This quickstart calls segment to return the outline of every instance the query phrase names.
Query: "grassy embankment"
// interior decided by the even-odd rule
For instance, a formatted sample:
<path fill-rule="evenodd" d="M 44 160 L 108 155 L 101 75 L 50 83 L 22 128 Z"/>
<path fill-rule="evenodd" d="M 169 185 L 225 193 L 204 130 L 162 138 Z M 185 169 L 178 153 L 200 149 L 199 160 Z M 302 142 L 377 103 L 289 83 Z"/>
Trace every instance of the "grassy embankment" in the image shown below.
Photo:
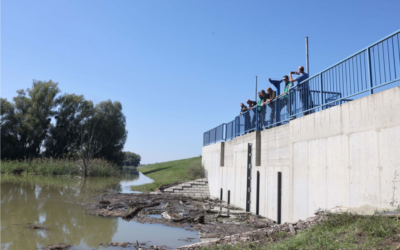
<path fill-rule="evenodd" d="M 77 175 L 83 175 L 79 165 L 79 162 L 71 159 L 63 159 L 41 158 L 36 158 L 31 160 L 13 160 L 15 161 L 3 160 L 1 161 L 0 172 L 5 173 L 22 172 L 30 174 L 51 175 L 68 175 L 72 176 Z M 116 166 L 109 162 L 105 160 L 101 159 L 94 159 L 91 164 L 88 170 L 88 176 L 108 176 L 118 174 L 119 172 Z"/>
<path fill-rule="evenodd" d="M 201 161 L 201 157 L 196 157 L 192 158 L 160 163 L 152 164 L 136 168 L 137 170 L 155 181 L 153 183 L 137 186 L 133 186 L 132 190 L 144 192 L 148 192 L 157 190 L 160 186 L 171 183 L 179 181 L 188 181 L 197 179 L 202 177 L 204 169 L 202 168 Z"/>
<path fill-rule="evenodd" d="M 371 216 L 354 215 L 347 213 L 341 214 L 328 214 L 328 219 L 324 221 L 319 225 L 310 228 L 294 236 L 289 235 L 285 232 L 278 233 L 272 237 L 268 237 L 265 242 L 258 244 L 252 243 L 245 245 L 230 246 L 226 245 L 202 249 L 225 250 L 258 249 L 269 250 L 288 249 L 292 250 L 297 249 L 400 249 L 400 227 L 396 219 L 377 215 Z"/>

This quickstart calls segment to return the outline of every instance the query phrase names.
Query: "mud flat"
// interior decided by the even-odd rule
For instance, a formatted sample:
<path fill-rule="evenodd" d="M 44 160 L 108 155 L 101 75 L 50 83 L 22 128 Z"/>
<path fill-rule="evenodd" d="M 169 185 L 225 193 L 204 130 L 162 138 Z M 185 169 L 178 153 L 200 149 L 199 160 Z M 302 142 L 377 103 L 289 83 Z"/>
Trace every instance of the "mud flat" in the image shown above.
<path fill-rule="evenodd" d="M 95 214 L 99 216 L 104 216 L 121 217 L 127 220 L 133 220 L 142 223 L 158 223 L 173 227 L 180 227 L 189 230 L 198 230 L 202 240 L 220 239 L 226 236 L 252 231 L 262 228 L 267 228 L 275 224 L 274 222 L 262 217 L 253 215 L 242 210 L 222 203 L 219 200 L 206 198 L 194 198 L 183 196 L 163 194 L 107 194 L 96 196 L 99 202 L 95 203 L 86 203 L 82 204 L 91 214 Z"/>

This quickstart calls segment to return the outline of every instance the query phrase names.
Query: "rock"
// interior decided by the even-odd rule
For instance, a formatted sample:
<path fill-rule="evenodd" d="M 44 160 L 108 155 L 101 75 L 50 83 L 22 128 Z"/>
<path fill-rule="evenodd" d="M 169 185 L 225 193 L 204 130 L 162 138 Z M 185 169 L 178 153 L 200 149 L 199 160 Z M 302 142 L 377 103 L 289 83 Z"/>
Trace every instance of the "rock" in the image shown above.
<path fill-rule="evenodd" d="M 117 245 L 123 247 L 124 247 L 128 245 L 128 243 L 126 242 L 122 242 Z"/>
<path fill-rule="evenodd" d="M 169 212 L 163 212 L 162 215 L 162 217 L 168 220 L 172 220 L 173 218 L 167 213 Z"/>
<path fill-rule="evenodd" d="M 99 204 L 103 204 L 106 205 L 111 204 L 111 202 L 107 200 L 103 200 L 99 201 Z"/>
<path fill-rule="evenodd" d="M 40 226 L 32 225 L 34 226 L 29 226 L 26 228 L 37 230 L 47 230 L 47 228 Z"/>
<path fill-rule="evenodd" d="M 25 170 L 21 168 L 20 169 L 16 169 L 11 172 L 14 174 L 20 174 Z"/>
<path fill-rule="evenodd" d="M 60 250 L 70 248 L 68 247 L 72 246 L 64 243 L 58 243 L 56 244 L 50 245 L 45 248 L 45 250 Z"/>
<path fill-rule="evenodd" d="M 293 225 L 291 224 L 289 224 L 289 228 L 291 233 L 296 234 L 296 231 Z"/>

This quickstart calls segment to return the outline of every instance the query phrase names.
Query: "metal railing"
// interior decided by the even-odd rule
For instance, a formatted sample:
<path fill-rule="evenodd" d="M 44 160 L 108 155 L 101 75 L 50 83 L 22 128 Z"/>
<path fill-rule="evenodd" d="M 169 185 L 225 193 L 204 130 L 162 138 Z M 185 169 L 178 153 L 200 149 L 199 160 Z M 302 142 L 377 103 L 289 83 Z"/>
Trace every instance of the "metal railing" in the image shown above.
<path fill-rule="evenodd" d="M 373 94 L 375 89 L 400 81 L 400 30 L 399 30 L 332 66 L 307 79 L 293 87 L 285 94 L 262 106 L 258 106 L 238 116 L 232 121 L 226 124 L 222 124 L 215 128 L 204 133 L 204 146 L 221 141 L 230 140 L 236 137 L 252 131 L 256 131 L 280 125 L 288 122 L 293 119 L 316 112 L 351 101 L 355 99 L 369 94 Z"/>

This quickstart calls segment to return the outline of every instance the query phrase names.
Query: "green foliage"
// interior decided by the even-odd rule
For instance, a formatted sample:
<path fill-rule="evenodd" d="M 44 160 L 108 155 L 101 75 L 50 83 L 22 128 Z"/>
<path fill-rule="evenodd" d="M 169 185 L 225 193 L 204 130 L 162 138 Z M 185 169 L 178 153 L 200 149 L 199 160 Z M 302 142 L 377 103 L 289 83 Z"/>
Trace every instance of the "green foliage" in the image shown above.
<path fill-rule="evenodd" d="M 206 176 L 206 171 L 204 167 L 201 162 L 197 161 L 195 161 L 189 166 L 188 171 L 188 175 L 195 179 L 205 178 Z"/>
<path fill-rule="evenodd" d="M 58 103 L 56 96 L 60 91 L 57 83 L 51 81 L 33 81 L 32 88 L 25 90 L 17 90 L 18 95 L 13 98 L 13 104 L 4 99 L 1 100 L 1 138 L 2 144 L 1 148 L 2 158 L 15 159 L 21 156 L 32 157 L 36 157 L 40 155 L 42 143 L 46 136 L 51 122 L 51 118 L 55 113 L 55 109 Z"/>
<path fill-rule="evenodd" d="M 56 158 L 62 158 L 71 157 L 75 159 L 81 159 L 86 170 L 90 168 L 91 160 L 95 158 L 103 158 L 116 164 L 122 166 L 124 155 L 122 151 L 127 136 L 125 116 L 122 112 L 122 106 L 120 102 L 103 101 L 96 105 L 80 96 L 73 94 L 67 94 L 57 97 L 60 92 L 58 84 L 51 81 L 34 81 L 31 89 L 17 91 L 18 95 L 10 102 L 0 97 L 1 113 L 1 159 L 20 159 L 25 157 L 29 159 L 42 156 Z M 50 124 L 53 117 L 56 124 Z"/>
<path fill-rule="evenodd" d="M 137 186 L 133 186 L 132 189 L 137 191 L 148 192 L 154 191 L 158 189 L 162 185 L 168 184 L 179 181 L 188 181 L 198 179 L 194 176 L 189 175 L 188 170 L 189 167 L 194 164 L 201 164 L 201 157 L 195 157 L 186 159 L 167 162 L 152 164 L 136 168 L 141 172 L 155 181 L 153 183 Z"/>
<path fill-rule="evenodd" d="M 233 247 L 225 245 L 211 248 L 202 248 L 205 249 L 227 249 L 262 249 L 269 250 L 288 249 L 292 250 L 299 249 L 386 249 L 394 249 L 399 244 L 400 240 L 399 232 L 394 219 L 388 217 L 375 215 L 371 216 L 356 215 L 349 213 L 342 214 L 327 214 L 327 219 L 320 224 L 312 227 L 294 236 L 287 236 L 285 232 L 278 233 L 269 237 L 266 242 L 255 247 L 248 245 L 243 246 L 239 245 Z"/>
<path fill-rule="evenodd" d="M 132 166 L 136 167 L 140 164 L 141 158 L 141 156 L 132 152 L 127 151 L 122 153 L 124 153 L 124 166 Z"/>
<path fill-rule="evenodd" d="M 93 102 L 85 100 L 83 96 L 78 96 L 74 94 L 66 94 L 61 96 L 59 102 L 59 107 L 55 116 L 56 123 L 50 126 L 49 134 L 44 143 L 45 150 L 44 156 L 57 158 L 62 157 L 77 157 L 77 152 L 82 145 L 80 135 L 83 128 L 84 121 L 86 121 L 93 115 L 94 109 Z"/>
<path fill-rule="evenodd" d="M 24 173 L 34 174 L 49 175 L 68 175 L 72 176 L 77 175 L 82 175 L 82 165 L 79 160 L 67 159 L 39 158 L 35 158 L 27 160 L 2 160 L 0 169 L 2 173 L 12 173 L 16 170 L 23 170 Z M 116 166 L 110 162 L 102 159 L 94 159 L 88 171 L 88 176 L 106 176 L 118 174 L 118 170 Z"/>

